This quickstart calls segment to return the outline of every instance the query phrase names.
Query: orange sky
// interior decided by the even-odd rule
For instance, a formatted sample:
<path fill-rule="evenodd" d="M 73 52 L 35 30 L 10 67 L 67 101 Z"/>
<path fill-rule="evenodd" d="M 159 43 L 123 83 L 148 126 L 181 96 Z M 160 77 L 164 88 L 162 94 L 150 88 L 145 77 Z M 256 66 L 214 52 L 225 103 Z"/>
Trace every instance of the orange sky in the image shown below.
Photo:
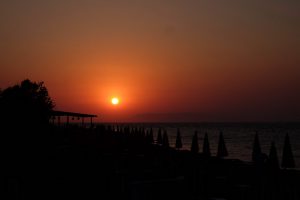
<path fill-rule="evenodd" d="M 34 81 L 44 81 L 59 110 L 99 114 L 98 121 L 265 121 L 300 120 L 300 37 L 300 2 L 292 0 L 282 2 L 276 1 L 271 2 L 252 1 L 247 3 L 239 1 L 182 1 L 178 0 L 168 1 L 95 1 L 91 0 L 85 1 L 15 1 L 0 2 L 0 88 L 4 88 L 28 78 Z M 120 106 L 112 106 L 109 99 L 114 96 L 120 97 L 121 101 Z"/>

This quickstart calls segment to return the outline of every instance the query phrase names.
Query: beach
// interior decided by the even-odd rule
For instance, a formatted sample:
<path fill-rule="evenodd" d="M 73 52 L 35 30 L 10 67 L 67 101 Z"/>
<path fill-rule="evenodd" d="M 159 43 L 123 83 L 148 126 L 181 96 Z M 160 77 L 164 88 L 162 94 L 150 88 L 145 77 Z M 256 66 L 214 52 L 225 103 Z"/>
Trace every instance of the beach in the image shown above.
<path fill-rule="evenodd" d="M 253 163 L 235 159 L 215 157 L 213 150 L 210 155 L 203 153 L 200 144 L 199 153 L 188 150 L 177 150 L 171 147 L 172 143 L 157 144 L 154 133 L 152 141 L 145 128 L 134 126 L 112 126 L 108 124 L 87 128 L 69 125 L 69 127 L 52 127 L 43 137 L 44 142 L 38 150 L 31 147 L 29 151 L 24 151 L 24 146 L 21 154 L 19 149 L 14 153 L 20 157 L 7 165 L 4 184 L 9 188 L 6 192 L 16 195 L 21 199 L 33 198 L 48 199 L 60 198 L 69 199 L 75 198 L 90 199 L 100 198 L 111 199 L 198 199 L 262 199 L 288 199 L 295 200 L 299 198 L 299 171 L 291 169 L 281 169 L 264 162 Z"/>

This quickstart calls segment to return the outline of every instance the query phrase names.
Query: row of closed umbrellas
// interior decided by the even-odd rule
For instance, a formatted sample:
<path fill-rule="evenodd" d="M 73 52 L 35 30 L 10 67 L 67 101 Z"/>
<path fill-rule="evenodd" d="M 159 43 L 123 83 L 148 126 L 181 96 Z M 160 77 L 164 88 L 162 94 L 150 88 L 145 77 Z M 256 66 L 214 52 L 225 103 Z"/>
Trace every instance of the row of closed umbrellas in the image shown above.
<path fill-rule="evenodd" d="M 257 164 L 262 164 L 264 163 L 268 165 L 273 168 L 279 168 L 279 161 L 276 147 L 275 142 L 272 142 L 270 150 L 269 155 L 267 155 L 261 151 L 258 132 L 257 134 L 256 132 L 253 144 L 252 155 L 252 161 Z M 289 136 L 290 135 L 286 134 L 283 149 L 281 167 L 284 168 L 295 168 L 295 163 L 293 153 L 291 147 Z M 223 158 L 229 155 L 225 143 L 224 137 L 222 132 L 220 132 L 219 135 L 218 148 L 216 157 Z M 155 143 L 169 148 L 169 143 L 167 131 L 159 129 Z M 205 134 L 203 144 L 202 155 L 207 157 L 211 156 L 209 141 L 207 132 Z M 198 133 L 196 130 L 192 139 L 191 152 L 195 153 L 199 153 Z M 180 130 L 178 128 L 176 137 L 175 148 L 179 150 L 183 147 L 182 142 Z M 150 142 L 154 143 L 153 134 L 152 128 L 146 135 L 149 138 Z"/>

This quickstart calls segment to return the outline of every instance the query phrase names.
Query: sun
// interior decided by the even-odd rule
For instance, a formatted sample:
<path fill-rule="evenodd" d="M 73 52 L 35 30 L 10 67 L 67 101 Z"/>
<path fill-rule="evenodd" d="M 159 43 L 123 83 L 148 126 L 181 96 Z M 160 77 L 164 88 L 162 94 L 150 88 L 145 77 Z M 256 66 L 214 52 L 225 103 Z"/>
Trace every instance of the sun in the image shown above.
<path fill-rule="evenodd" d="M 119 102 L 119 98 L 115 97 L 111 99 L 111 103 L 114 105 L 118 105 L 120 101 Z"/>

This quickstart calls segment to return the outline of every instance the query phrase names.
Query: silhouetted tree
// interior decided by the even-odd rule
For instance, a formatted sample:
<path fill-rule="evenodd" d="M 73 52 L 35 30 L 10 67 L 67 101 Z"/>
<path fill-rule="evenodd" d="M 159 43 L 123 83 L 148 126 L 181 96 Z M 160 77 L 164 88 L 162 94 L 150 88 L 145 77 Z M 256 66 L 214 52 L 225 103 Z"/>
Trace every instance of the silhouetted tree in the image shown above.
<path fill-rule="evenodd" d="M 3 122 L 7 125 L 20 124 L 26 127 L 38 126 L 42 126 L 48 124 L 50 117 L 50 113 L 54 106 L 53 102 L 49 96 L 48 91 L 43 82 L 32 82 L 27 79 L 18 84 L 7 88 L 0 92 L 0 114 L 1 122 Z"/>

